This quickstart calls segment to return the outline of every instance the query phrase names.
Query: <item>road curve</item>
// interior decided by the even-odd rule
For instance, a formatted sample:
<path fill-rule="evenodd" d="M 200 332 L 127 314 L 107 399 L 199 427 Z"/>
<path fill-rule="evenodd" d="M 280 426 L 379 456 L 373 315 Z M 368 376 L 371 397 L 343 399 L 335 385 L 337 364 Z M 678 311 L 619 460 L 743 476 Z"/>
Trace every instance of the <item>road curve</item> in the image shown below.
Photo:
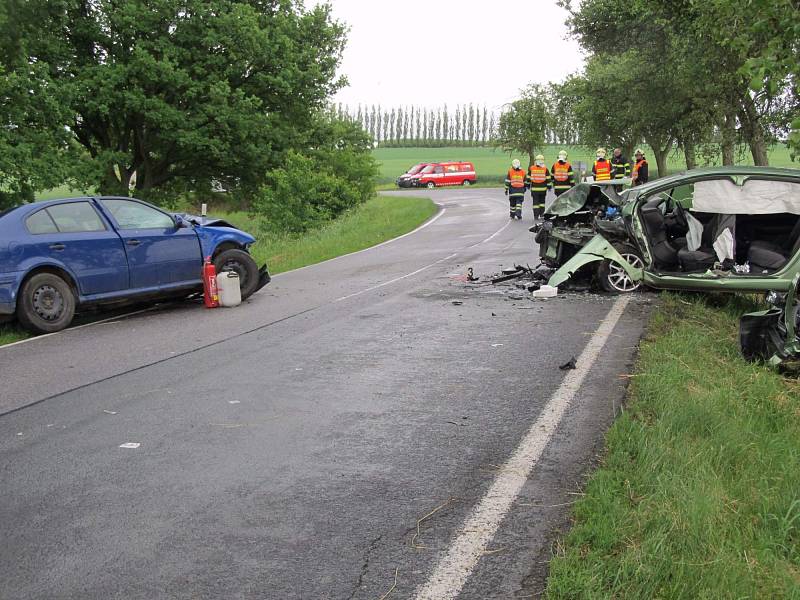
<path fill-rule="evenodd" d="M 460 278 L 470 266 L 478 276 L 518 263 L 534 263 L 529 204 L 523 222 L 508 221 L 507 202 L 498 189 L 432 191 L 442 210 L 425 228 L 379 247 L 281 275 L 240 308 L 209 311 L 192 304 L 181 304 L 0 348 L 0 536 L 0 598 L 378 598 L 391 589 L 390 598 L 411 598 L 422 589 L 505 464 L 567 380 L 557 366 L 582 353 L 614 303 L 614 297 L 574 294 L 547 301 L 513 300 L 489 286 L 468 286 Z M 612 419 L 649 303 L 636 297 L 627 306 L 557 422 L 480 558 L 465 578 L 458 598 L 527 598 L 541 589 L 552 533 L 564 525 L 567 509 Z"/>

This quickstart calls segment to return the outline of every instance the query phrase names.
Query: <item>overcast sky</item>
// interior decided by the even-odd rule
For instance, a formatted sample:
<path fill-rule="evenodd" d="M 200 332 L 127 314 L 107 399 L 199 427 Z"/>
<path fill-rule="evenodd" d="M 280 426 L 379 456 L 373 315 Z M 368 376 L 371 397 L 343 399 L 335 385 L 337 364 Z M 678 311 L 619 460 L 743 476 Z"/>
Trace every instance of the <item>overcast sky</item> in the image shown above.
<path fill-rule="evenodd" d="M 359 103 L 391 105 L 409 104 L 430 106 L 463 104 L 471 102 L 496 109 L 515 98 L 519 89 L 532 82 L 560 81 L 583 65 L 583 57 L 576 42 L 568 37 L 565 22 L 567 13 L 550 0 L 463 0 L 458 2 L 430 0 L 331 0 L 335 19 L 348 23 L 350 30 L 341 68 L 351 84 L 336 96 L 335 100 L 354 106 Z M 307 0 L 308 6 L 319 2 Z"/>

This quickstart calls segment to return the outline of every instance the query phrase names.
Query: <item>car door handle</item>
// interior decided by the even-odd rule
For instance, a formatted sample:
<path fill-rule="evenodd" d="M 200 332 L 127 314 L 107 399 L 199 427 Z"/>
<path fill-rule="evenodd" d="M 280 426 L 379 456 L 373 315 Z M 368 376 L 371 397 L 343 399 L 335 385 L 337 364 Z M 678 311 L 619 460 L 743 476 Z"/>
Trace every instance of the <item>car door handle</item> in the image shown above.
<path fill-rule="evenodd" d="M 62 243 L 54 243 L 49 246 L 50 249 L 53 250 L 57 251 L 61 251 L 65 249 L 65 245 Z"/>
<path fill-rule="evenodd" d="M 127 244 L 131 246 L 137 246 L 141 244 L 141 242 L 137 239 L 132 239 L 127 241 Z"/>

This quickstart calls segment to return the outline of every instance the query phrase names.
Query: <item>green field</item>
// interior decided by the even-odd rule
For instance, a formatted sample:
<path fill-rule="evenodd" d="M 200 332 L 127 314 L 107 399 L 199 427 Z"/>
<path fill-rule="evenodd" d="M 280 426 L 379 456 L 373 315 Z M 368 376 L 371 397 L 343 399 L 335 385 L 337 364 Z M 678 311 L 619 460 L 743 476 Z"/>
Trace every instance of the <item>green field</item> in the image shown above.
<path fill-rule="evenodd" d="M 382 197 L 378 196 L 322 227 L 298 236 L 272 234 L 259 230 L 258 221 L 253 219 L 245 212 L 227 212 L 209 210 L 213 216 L 224 218 L 256 237 L 257 241 L 251 248 L 251 252 L 259 265 L 266 263 L 273 274 L 316 263 L 345 254 L 364 249 L 411 231 L 436 213 L 437 207 L 430 199 L 411 196 L 395 197 Z M 12 323 L 0 326 L 0 346 L 29 337 L 28 333 Z M 102 312 L 97 318 L 103 318 Z"/>
<path fill-rule="evenodd" d="M 524 165 L 528 158 L 520 153 L 511 154 L 505 153 L 498 149 L 485 147 L 445 147 L 443 148 L 379 148 L 373 151 L 373 155 L 380 164 L 378 183 L 382 187 L 393 187 L 395 179 L 413 165 L 419 162 L 431 162 L 451 160 L 463 160 L 473 162 L 476 168 L 479 183 L 501 184 L 513 158 L 519 158 Z M 590 164 L 594 157 L 594 148 L 575 146 L 554 146 L 548 146 L 544 153 L 548 166 L 557 160 L 557 153 L 562 149 L 566 149 L 573 164 L 580 161 Z M 800 163 L 792 162 L 786 145 L 777 145 L 770 151 L 770 164 L 776 166 L 800 168 Z M 679 153 L 674 153 L 669 157 L 668 166 L 671 172 L 678 172 L 686 169 L 683 155 Z M 655 176 L 655 161 L 648 148 L 644 145 L 652 176 Z M 742 164 L 752 164 L 752 157 L 742 152 L 740 158 Z"/>
<path fill-rule="evenodd" d="M 738 348 L 738 318 L 755 305 L 741 297 L 662 294 L 633 373 L 626 410 L 607 433 L 607 453 L 574 510 L 575 524 L 564 540 L 555 545 L 546 598 L 750 598 L 800 598 L 800 383 L 762 365 L 744 362 Z"/>

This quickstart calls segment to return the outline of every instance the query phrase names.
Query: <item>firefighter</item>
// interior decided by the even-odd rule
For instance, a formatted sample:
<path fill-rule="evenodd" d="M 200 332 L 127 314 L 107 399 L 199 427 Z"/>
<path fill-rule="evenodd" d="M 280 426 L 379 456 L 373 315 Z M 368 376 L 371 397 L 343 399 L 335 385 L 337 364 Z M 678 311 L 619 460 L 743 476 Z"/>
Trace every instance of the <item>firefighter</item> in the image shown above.
<path fill-rule="evenodd" d="M 592 167 L 592 171 L 595 181 L 610 181 L 612 177 L 611 176 L 612 167 L 610 162 L 605 159 L 606 153 L 605 148 L 598 148 L 596 152 L 596 159 Z"/>
<path fill-rule="evenodd" d="M 641 149 L 637 149 L 635 153 L 635 162 L 632 173 L 633 186 L 641 185 L 648 182 L 649 174 L 648 164 Z"/>
<path fill-rule="evenodd" d="M 525 171 L 520 168 L 520 162 L 517 158 L 512 161 L 512 168 L 508 170 L 507 176 L 505 180 L 505 193 L 509 196 L 510 216 L 511 219 L 522 219 L 522 206 L 527 188 Z"/>
<path fill-rule="evenodd" d="M 575 185 L 575 176 L 571 165 L 567 160 L 567 152 L 563 150 L 558 153 L 558 161 L 553 164 L 551 173 L 553 182 L 552 186 L 555 194 L 557 197 Z"/>
<path fill-rule="evenodd" d="M 535 163 L 529 167 L 528 184 L 531 190 L 532 198 L 534 220 L 539 220 L 544 213 L 545 207 L 545 201 L 548 187 L 552 185 L 551 180 L 551 173 L 545 165 L 545 160 L 543 155 L 540 154 L 535 157 Z"/>
<path fill-rule="evenodd" d="M 611 162 L 612 168 L 612 179 L 621 179 L 625 177 L 629 177 L 631 174 L 631 166 L 628 159 L 622 154 L 622 148 L 615 148 Z M 622 192 L 622 185 L 618 186 L 614 186 L 617 193 Z"/>

